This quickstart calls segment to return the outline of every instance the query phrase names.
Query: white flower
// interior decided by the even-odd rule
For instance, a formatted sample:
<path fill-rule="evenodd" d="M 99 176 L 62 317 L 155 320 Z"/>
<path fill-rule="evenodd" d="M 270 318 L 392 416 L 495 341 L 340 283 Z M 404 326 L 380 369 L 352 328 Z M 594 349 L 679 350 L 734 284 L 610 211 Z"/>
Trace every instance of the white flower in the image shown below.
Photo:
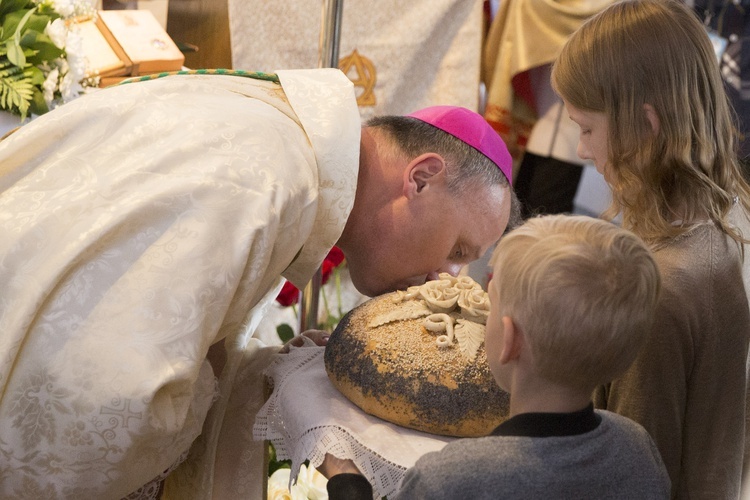
<path fill-rule="evenodd" d="M 327 500 L 328 496 L 326 487 L 327 483 L 327 479 L 313 467 L 307 467 L 303 464 L 301 467 L 298 477 L 296 486 L 300 486 L 307 491 L 305 491 L 307 500 Z"/>
<path fill-rule="evenodd" d="M 58 18 L 48 24 L 45 29 L 45 33 L 59 49 L 65 48 L 68 31 L 64 19 Z"/>
<path fill-rule="evenodd" d="M 286 468 L 282 468 L 275 471 L 270 477 L 268 481 L 268 485 L 267 500 L 291 500 L 292 498 L 291 494 L 288 489 L 288 485 L 290 473 L 290 469 Z"/>
<path fill-rule="evenodd" d="M 75 15 L 75 3 L 71 0 L 53 0 L 52 3 L 56 12 L 58 12 L 61 16 L 66 18 Z"/>
<path fill-rule="evenodd" d="M 55 68 L 48 73 L 42 86 L 43 90 L 43 95 L 46 102 L 49 107 L 54 99 L 54 94 L 58 87 L 59 69 Z"/>
<path fill-rule="evenodd" d="M 60 84 L 60 91 L 62 96 L 63 102 L 68 102 L 77 97 L 78 97 L 83 90 L 83 86 L 81 85 L 80 81 L 74 79 L 71 72 L 67 72 L 64 76 Z"/>
<path fill-rule="evenodd" d="M 291 492 L 288 488 L 291 469 L 286 468 L 279 469 L 270 476 L 268 483 L 268 500 L 327 500 L 328 497 L 326 487 L 327 481 L 325 477 L 312 467 L 307 467 L 303 464 L 300 469 L 296 484 L 292 485 Z"/>
<path fill-rule="evenodd" d="M 50 109 L 74 99 L 86 90 L 85 86 L 91 83 L 86 82 L 87 62 L 83 48 L 83 39 L 75 23 L 69 23 L 65 20 L 76 15 L 89 14 L 94 5 L 89 0 L 52 0 L 51 5 L 62 17 L 55 20 L 47 25 L 45 32 L 56 46 L 65 50 L 65 56 L 46 63 L 43 69 L 46 74 L 45 81 L 42 87 L 45 101 Z"/>
<path fill-rule="evenodd" d="M 83 38 L 78 30 L 71 30 L 68 34 L 66 44 L 67 61 L 69 65 L 71 76 L 76 82 L 82 82 L 86 78 L 88 66 L 88 62 L 83 49 Z"/>

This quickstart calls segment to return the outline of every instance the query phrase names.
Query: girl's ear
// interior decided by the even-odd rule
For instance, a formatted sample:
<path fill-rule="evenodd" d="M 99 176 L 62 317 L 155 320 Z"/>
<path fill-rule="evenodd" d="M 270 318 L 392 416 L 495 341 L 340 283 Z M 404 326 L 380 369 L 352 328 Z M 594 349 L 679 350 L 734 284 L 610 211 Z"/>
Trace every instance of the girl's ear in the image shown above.
<path fill-rule="evenodd" d="M 647 120 L 648 120 L 651 126 L 651 129 L 654 135 L 658 134 L 660 127 L 660 121 L 658 116 L 653 106 L 649 104 L 644 104 L 643 108 L 645 112 Z"/>

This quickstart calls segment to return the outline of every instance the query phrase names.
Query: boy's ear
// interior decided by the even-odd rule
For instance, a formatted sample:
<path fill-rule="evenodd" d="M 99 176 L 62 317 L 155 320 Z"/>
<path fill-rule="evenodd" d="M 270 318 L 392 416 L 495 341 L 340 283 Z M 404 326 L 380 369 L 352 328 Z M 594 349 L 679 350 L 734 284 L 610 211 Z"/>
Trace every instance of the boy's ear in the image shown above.
<path fill-rule="evenodd" d="M 648 120 L 651 126 L 651 130 L 655 136 L 660 130 L 660 121 L 658 115 L 655 110 L 653 106 L 649 104 L 644 104 L 643 106 L 647 120 Z"/>
<path fill-rule="evenodd" d="M 411 198 L 426 191 L 432 186 L 445 182 L 446 176 L 446 166 L 443 157 L 435 153 L 424 153 L 411 161 L 404 170 L 403 187 L 404 196 Z"/>
<path fill-rule="evenodd" d="M 502 320 L 503 328 L 503 341 L 502 350 L 500 356 L 500 360 L 501 364 L 505 364 L 511 361 L 518 359 L 524 342 L 523 335 L 520 329 L 516 326 L 511 317 L 507 316 L 503 316 Z"/>

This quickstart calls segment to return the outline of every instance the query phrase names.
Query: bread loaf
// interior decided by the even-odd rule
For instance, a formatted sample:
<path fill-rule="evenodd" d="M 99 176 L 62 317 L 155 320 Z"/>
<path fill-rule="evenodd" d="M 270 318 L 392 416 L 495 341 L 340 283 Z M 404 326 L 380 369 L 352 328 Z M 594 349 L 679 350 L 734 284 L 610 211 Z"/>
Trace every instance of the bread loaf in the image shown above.
<path fill-rule="evenodd" d="M 487 435 L 508 416 L 509 396 L 496 385 L 487 365 L 484 343 L 485 324 L 489 306 L 487 295 L 470 277 L 455 278 L 447 274 L 441 274 L 439 279 L 408 290 L 388 294 L 372 299 L 357 307 L 344 317 L 330 337 L 325 352 L 325 367 L 332 384 L 351 401 L 367 413 L 402 426 L 435 434 L 460 437 Z"/>

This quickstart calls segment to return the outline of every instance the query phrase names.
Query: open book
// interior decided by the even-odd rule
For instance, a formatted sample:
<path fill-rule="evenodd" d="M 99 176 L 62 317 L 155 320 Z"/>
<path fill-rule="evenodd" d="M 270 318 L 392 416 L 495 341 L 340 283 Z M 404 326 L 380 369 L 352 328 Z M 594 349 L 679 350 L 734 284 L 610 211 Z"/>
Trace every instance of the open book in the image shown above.
<path fill-rule="evenodd" d="M 85 20 L 78 23 L 79 31 L 83 39 L 83 50 L 87 59 L 89 76 L 99 76 L 103 78 L 135 76 L 181 69 L 186 58 L 149 10 L 103 10 L 98 12 L 98 18 L 94 20 Z"/>

